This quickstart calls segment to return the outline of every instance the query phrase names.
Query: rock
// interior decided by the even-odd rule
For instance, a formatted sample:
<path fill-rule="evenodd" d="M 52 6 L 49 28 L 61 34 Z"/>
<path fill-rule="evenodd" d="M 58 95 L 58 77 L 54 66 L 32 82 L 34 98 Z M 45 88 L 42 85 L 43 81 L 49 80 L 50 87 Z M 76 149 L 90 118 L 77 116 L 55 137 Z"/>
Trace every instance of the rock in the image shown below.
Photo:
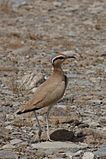
<path fill-rule="evenodd" d="M 74 137 L 74 133 L 71 131 L 69 131 L 65 129 L 58 129 L 54 131 L 53 131 L 50 136 L 52 140 L 57 141 L 72 141 Z"/>
<path fill-rule="evenodd" d="M 11 3 L 14 10 L 17 8 L 18 8 L 24 5 L 28 4 L 28 0 L 17 0 L 19 1 L 15 0 L 10 0 L 10 4 Z"/>
<path fill-rule="evenodd" d="M 98 122 L 94 121 L 93 121 L 89 123 L 89 126 L 93 128 L 101 127 L 100 126 L 100 124 Z"/>
<path fill-rule="evenodd" d="M 12 130 L 14 128 L 10 125 L 9 125 L 4 128 Z"/>
<path fill-rule="evenodd" d="M 10 158 L 13 159 L 13 158 L 16 159 L 19 157 L 11 150 L 12 151 L 7 150 L 9 151 L 5 150 L 1 150 L 0 153 L 0 158 L 2 159 L 6 159 L 8 156 L 8 159 Z"/>
<path fill-rule="evenodd" d="M 61 157 L 62 159 L 67 157 L 66 153 L 62 152 L 58 152 L 56 155 L 56 158 L 60 159 Z"/>
<path fill-rule="evenodd" d="M 2 148 L 3 149 L 12 149 L 16 147 L 11 144 L 5 144 L 7 145 L 3 145 Z"/>
<path fill-rule="evenodd" d="M 23 141 L 19 139 L 14 139 L 10 141 L 10 144 L 14 145 L 17 144 L 21 143 Z"/>
<path fill-rule="evenodd" d="M 82 128 L 89 127 L 89 124 L 85 123 L 82 123 L 78 125 L 78 128 Z"/>
<path fill-rule="evenodd" d="M 6 140 L 10 139 L 10 130 L 5 128 L 6 127 L 1 127 L 0 130 L 0 138 L 4 138 Z"/>
<path fill-rule="evenodd" d="M 66 154 L 67 157 L 69 157 L 69 159 L 73 159 L 74 153 L 73 153 L 69 151 L 67 151 Z"/>
<path fill-rule="evenodd" d="M 106 126 L 106 116 L 102 117 L 101 116 L 99 120 L 100 126 L 102 124 Z"/>
<path fill-rule="evenodd" d="M 46 154 L 44 151 L 40 150 L 35 152 L 37 153 L 36 154 L 37 158 L 41 159 L 45 158 L 45 154 Z"/>
<path fill-rule="evenodd" d="M 95 156 L 98 157 L 106 157 L 106 144 L 104 144 L 99 147 L 101 148 L 98 148 L 98 150 L 94 152 Z"/>
<path fill-rule="evenodd" d="M 94 159 L 95 156 L 94 155 L 92 152 L 85 152 L 82 158 L 83 159 Z"/>
<path fill-rule="evenodd" d="M 103 5 L 102 7 L 101 2 L 97 1 L 99 2 L 94 2 L 88 9 L 89 12 L 93 14 L 96 14 L 102 11 L 103 9 Z"/>
<path fill-rule="evenodd" d="M 74 31 L 70 31 L 68 35 L 70 37 L 76 37 L 76 33 Z"/>
<path fill-rule="evenodd" d="M 83 150 L 81 150 L 77 151 L 74 155 L 73 153 L 73 156 L 80 156 L 83 152 Z"/>
<path fill-rule="evenodd" d="M 85 135 L 82 130 L 76 130 L 75 135 L 76 137 L 80 138 L 85 136 Z"/>
<path fill-rule="evenodd" d="M 77 5 L 75 5 L 65 8 L 65 11 L 68 12 L 75 11 L 79 9 L 79 5 L 75 4 Z"/>
<path fill-rule="evenodd" d="M 35 88 L 40 84 L 44 82 L 44 78 L 42 74 L 40 73 L 36 73 L 32 72 L 32 73 L 24 75 L 21 80 L 20 82 L 21 86 L 19 87 L 27 90 L 32 90 L 32 93 L 34 88 L 34 92 L 35 91 L 34 87 Z"/>
<path fill-rule="evenodd" d="M 97 78 L 91 77 L 88 79 L 93 83 L 97 83 Z M 89 70 L 88 73 L 90 73 L 94 74 L 95 73 L 94 69 L 91 73 L 90 71 L 92 70 Z"/>
<path fill-rule="evenodd" d="M 55 7 L 61 7 L 62 3 L 60 2 L 58 2 L 54 1 L 53 4 Z"/>
<path fill-rule="evenodd" d="M 103 101 L 98 99 L 94 99 L 92 100 L 88 100 L 90 101 L 88 102 L 94 106 L 98 106 L 104 103 L 103 102 Z"/>
<path fill-rule="evenodd" d="M 86 148 L 88 146 L 84 144 L 77 144 L 70 142 L 64 142 L 64 145 L 63 142 L 58 141 L 58 142 L 55 141 L 51 142 L 45 141 L 47 142 L 43 142 L 30 145 L 33 147 L 31 148 L 38 149 L 51 149 L 49 150 L 53 149 L 51 150 L 56 151 L 60 149 L 64 149 L 64 151 L 67 150 L 69 150 L 73 152 L 73 151 L 76 152 L 80 149 L 82 148 Z"/>

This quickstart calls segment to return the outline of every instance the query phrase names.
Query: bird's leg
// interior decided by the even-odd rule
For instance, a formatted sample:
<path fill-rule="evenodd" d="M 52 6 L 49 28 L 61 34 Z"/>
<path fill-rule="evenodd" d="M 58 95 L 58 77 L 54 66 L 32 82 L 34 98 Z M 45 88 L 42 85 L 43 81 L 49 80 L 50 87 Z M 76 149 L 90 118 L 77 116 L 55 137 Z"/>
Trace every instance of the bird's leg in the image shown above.
<path fill-rule="evenodd" d="M 35 116 L 39 129 L 38 133 L 39 141 L 41 141 L 41 139 L 42 129 L 38 118 L 37 115 L 36 111 L 34 111 Z"/>
<path fill-rule="evenodd" d="M 46 119 L 47 129 L 47 136 L 49 141 L 53 141 L 50 139 L 49 128 L 49 121 L 48 117 L 49 119 L 49 115 L 51 108 L 52 107 L 49 107 L 46 115 Z"/>

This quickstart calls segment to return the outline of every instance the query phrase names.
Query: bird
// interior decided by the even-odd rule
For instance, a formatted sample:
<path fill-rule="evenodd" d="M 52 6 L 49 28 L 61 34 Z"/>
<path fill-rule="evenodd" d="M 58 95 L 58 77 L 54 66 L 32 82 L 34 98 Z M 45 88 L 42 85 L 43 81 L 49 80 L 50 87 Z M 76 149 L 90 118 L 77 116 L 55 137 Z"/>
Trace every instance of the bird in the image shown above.
<path fill-rule="evenodd" d="M 21 114 L 33 111 L 35 115 L 36 121 L 39 129 L 38 132 L 38 137 L 40 142 L 41 140 L 42 128 L 39 121 L 37 113 L 37 109 L 38 110 L 45 107 L 47 108 L 46 116 L 47 132 L 47 137 L 49 141 L 51 141 L 50 137 L 49 128 L 49 114 L 51 109 L 63 96 L 67 86 L 68 80 L 67 76 L 64 73 L 62 67 L 62 65 L 66 59 L 70 58 L 74 58 L 76 57 L 72 55 L 70 56 L 62 54 L 60 54 L 56 56 L 51 60 L 53 70 L 49 78 L 38 87 L 33 96 L 32 99 L 31 99 L 21 106 L 17 112 L 17 114 Z"/>

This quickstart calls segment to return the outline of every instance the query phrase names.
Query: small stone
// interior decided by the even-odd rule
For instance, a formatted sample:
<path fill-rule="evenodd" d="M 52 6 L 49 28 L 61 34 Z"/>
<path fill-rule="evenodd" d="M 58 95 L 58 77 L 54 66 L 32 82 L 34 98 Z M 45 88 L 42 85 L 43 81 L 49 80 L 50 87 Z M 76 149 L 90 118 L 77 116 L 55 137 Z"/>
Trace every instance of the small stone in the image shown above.
<path fill-rule="evenodd" d="M 85 123 L 81 123 L 78 127 L 78 128 L 82 128 L 89 127 L 89 124 Z"/>
<path fill-rule="evenodd" d="M 89 104 L 90 103 L 94 106 L 98 106 L 104 103 L 102 102 L 104 101 L 97 99 L 92 99 L 94 100 L 89 100 Z"/>
<path fill-rule="evenodd" d="M 4 128 L 12 130 L 14 128 L 10 125 L 9 125 Z"/>
<path fill-rule="evenodd" d="M 9 159 L 14 159 L 12 158 L 16 159 L 19 157 L 11 150 L 12 151 L 8 150 L 9 151 L 5 150 L 1 150 L 0 153 L 0 159 L 4 159 L 8 158 Z M 7 158 L 7 156 L 8 156 L 8 157 Z"/>
<path fill-rule="evenodd" d="M 56 7 L 61 7 L 62 3 L 60 2 L 55 2 L 57 1 L 53 2 L 53 5 Z"/>
<path fill-rule="evenodd" d="M 106 116 L 102 117 L 101 117 L 99 121 L 100 124 L 106 125 Z"/>
<path fill-rule="evenodd" d="M 79 9 L 79 5 L 75 4 L 77 5 L 75 5 L 68 7 L 65 8 L 65 11 L 69 12 L 78 10 Z"/>
<path fill-rule="evenodd" d="M 104 144 L 99 147 L 101 148 L 98 148 L 98 150 L 94 152 L 95 156 L 100 157 L 106 157 L 106 144 Z"/>
<path fill-rule="evenodd" d="M 82 158 L 83 159 L 94 159 L 95 156 L 94 155 L 92 152 L 85 152 Z"/>
<path fill-rule="evenodd" d="M 14 139 L 10 141 L 10 144 L 14 145 L 17 144 L 21 143 L 23 141 L 19 139 Z"/>
<path fill-rule="evenodd" d="M 57 130 L 52 132 L 50 136 L 52 140 L 57 141 L 72 141 L 74 137 L 74 133 L 71 131 L 70 131 L 63 129 L 59 129 Z"/>
<path fill-rule="evenodd" d="M 76 37 L 76 33 L 74 31 L 70 31 L 68 34 L 68 36 L 72 37 Z"/>
<path fill-rule="evenodd" d="M 94 83 L 98 82 L 97 81 L 97 78 L 92 77 L 91 76 L 89 80 Z M 89 71 L 88 73 L 87 71 L 87 75 L 89 72 L 91 73 L 91 71 Z M 94 69 L 92 72 L 93 73 L 94 73 Z"/>
<path fill-rule="evenodd" d="M 79 137 L 83 137 L 84 135 L 82 131 L 81 130 L 78 130 L 75 132 L 75 136 L 79 138 Z"/>
<path fill-rule="evenodd" d="M 3 149 L 11 149 L 16 148 L 11 144 L 5 144 L 7 145 L 3 145 L 2 148 Z"/>
<path fill-rule="evenodd" d="M 36 150 L 36 154 L 37 158 L 42 159 L 45 157 L 45 152 L 39 150 L 38 153 Z"/>
<path fill-rule="evenodd" d="M 58 152 L 56 155 L 57 158 L 62 158 L 62 159 L 67 157 L 67 156 L 64 152 L 60 153 L 62 152 Z"/>
<path fill-rule="evenodd" d="M 78 151 L 74 154 L 72 155 L 75 156 L 80 156 L 83 152 L 84 151 L 80 150 Z"/>
<path fill-rule="evenodd" d="M 98 122 L 94 121 L 93 121 L 89 123 L 90 127 L 95 128 L 99 127 L 100 125 Z"/>
<path fill-rule="evenodd" d="M 19 87 L 26 90 L 32 90 L 32 92 L 36 90 L 36 88 L 39 84 L 43 83 L 45 79 L 44 78 L 42 74 L 41 73 L 37 73 L 37 76 L 36 73 L 32 72 L 32 73 L 27 74 L 23 76 L 20 82 L 21 86 Z"/>
<path fill-rule="evenodd" d="M 66 153 L 67 157 L 69 157 L 69 159 L 73 159 L 73 153 L 72 155 L 69 151 L 69 153 Z"/>

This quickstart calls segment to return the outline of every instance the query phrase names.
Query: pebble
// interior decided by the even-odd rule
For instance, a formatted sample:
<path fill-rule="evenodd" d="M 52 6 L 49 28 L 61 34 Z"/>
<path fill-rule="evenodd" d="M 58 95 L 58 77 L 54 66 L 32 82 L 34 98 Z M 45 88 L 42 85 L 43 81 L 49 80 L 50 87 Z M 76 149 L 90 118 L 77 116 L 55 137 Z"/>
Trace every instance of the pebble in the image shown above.
<path fill-rule="evenodd" d="M 10 144 L 14 145 L 17 144 L 21 143 L 23 141 L 19 139 L 14 139 L 10 141 Z"/>
<path fill-rule="evenodd" d="M 90 103 L 94 106 L 98 106 L 102 104 L 103 104 L 102 100 L 94 99 L 96 100 L 89 100 L 89 104 Z"/>
<path fill-rule="evenodd" d="M 12 130 L 14 128 L 10 125 L 9 125 L 4 128 Z"/>
<path fill-rule="evenodd" d="M 94 159 L 95 156 L 94 155 L 92 152 L 85 152 L 82 158 L 83 159 Z"/>
<path fill-rule="evenodd" d="M 78 127 L 78 128 L 82 128 L 89 127 L 89 124 L 85 123 L 81 123 Z"/>
<path fill-rule="evenodd" d="M 17 0 L 19 1 L 15 0 L 10 0 L 10 2 L 12 5 L 13 10 L 15 11 L 15 10 L 23 5 L 24 5 L 28 4 L 28 0 Z"/>
<path fill-rule="evenodd" d="M 33 90 L 31 91 L 35 90 L 34 87 L 35 89 L 38 85 L 39 84 L 43 83 L 44 82 L 44 78 L 42 74 L 41 73 L 37 73 L 33 72 L 31 73 L 24 75 L 20 81 L 21 87 L 24 89 L 29 90 Z M 36 75 L 37 74 L 37 77 Z"/>
<path fill-rule="evenodd" d="M 55 7 L 61 7 L 63 5 L 61 4 L 63 3 L 54 1 L 53 4 Z"/>
<path fill-rule="evenodd" d="M 2 148 L 3 149 L 12 149 L 16 147 L 11 144 L 5 144 L 7 145 L 3 145 Z"/>
<path fill-rule="evenodd" d="M 101 117 L 99 121 L 100 124 L 106 125 L 106 116 L 102 117 Z"/>
<path fill-rule="evenodd" d="M 73 156 L 80 156 L 83 152 L 83 150 L 81 150 L 77 151 L 74 155 L 73 153 Z"/>
<path fill-rule="evenodd" d="M 93 121 L 89 123 L 89 126 L 93 128 L 96 128 L 100 126 L 101 125 L 97 122 Z"/>
<path fill-rule="evenodd" d="M 91 5 L 88 9 L 89 12 L 93 14 L 96 14 L 102 11 L 103 9 L 103 7 L 100 2 L 94 2 L 93 5 Z"/>
<path fill-rule="evenodd" d="M 100 157 L 106 157 L 106 144 L 104 144 L 100 146 L 97 151 L 94 152 L 95 156 Z"/>
<path fill-rule="evenodd" d="M 18 156 L 11 150 L 12 151 L 6 150 L 1 150 L 0 153 L 0 159 L 6 159 L 8 155 L 8 159 L 18 159 Z"/>

